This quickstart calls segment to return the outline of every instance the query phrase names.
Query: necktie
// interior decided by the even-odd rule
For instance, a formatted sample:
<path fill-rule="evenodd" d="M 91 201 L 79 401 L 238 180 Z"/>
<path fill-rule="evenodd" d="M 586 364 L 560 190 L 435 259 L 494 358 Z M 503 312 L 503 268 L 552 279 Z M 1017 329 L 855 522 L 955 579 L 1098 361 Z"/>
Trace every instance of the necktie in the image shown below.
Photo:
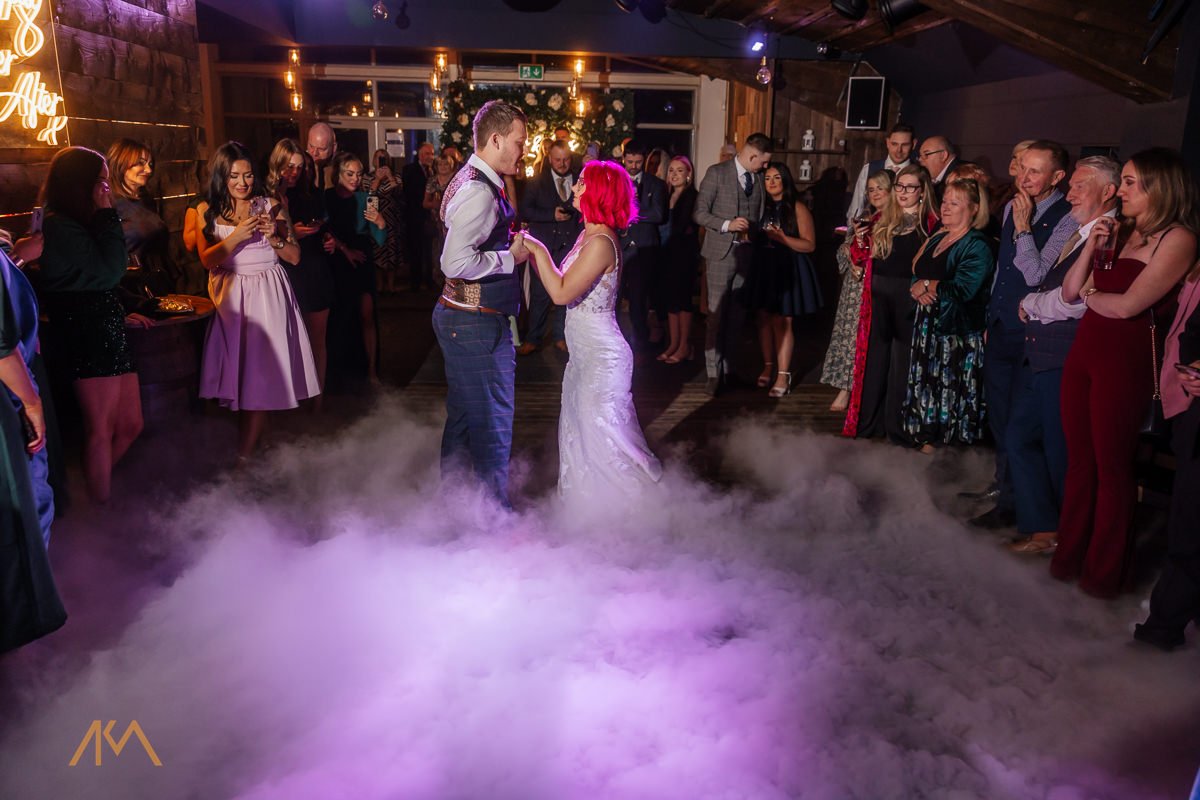
<path fill-rule="evenodd" d="M 569 190 L 567 186 L 566 179 L 564 176 L 556 176 L 556 181 L 558 188 L 559 199 L 565 202 L 568 198 L 569 194 Z"/>
<path fill-rule="evenodd" d="M 751 196 L 753 189 L 753 175 L 747 171 L 744 174 L 744 192 L 747 198 Z"/>
<path fill-rule="evenodd" d="M 1065 244 L 1055 264 L 1057 265 L 1062 263 L 1073 251 L 1074 247 L 1082 240 L 1078 230 L 1072 234 Z"/>

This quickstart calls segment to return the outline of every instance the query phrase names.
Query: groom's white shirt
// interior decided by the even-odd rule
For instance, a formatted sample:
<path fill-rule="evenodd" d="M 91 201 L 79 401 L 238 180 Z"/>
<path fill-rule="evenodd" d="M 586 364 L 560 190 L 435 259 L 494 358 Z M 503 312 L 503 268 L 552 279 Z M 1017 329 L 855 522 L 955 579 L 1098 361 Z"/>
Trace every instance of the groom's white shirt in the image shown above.
<path fill-rule="evenodd" d="M 498 213 L 493 193 L 477 181 L 467 180 L 460 186 L 447 205 L 445 216 L 447 233 L 441 258 L 441 270 L 446 277 L 476 280 L 495 274 L 512 274 L 515 268 L 514 258 L 508 250 L 496 251 L 480 251 L 478 247 L 489 235 L 498 221 Z M 502 179 L 488 164 L 473 153 L 466 163 L 477 169 L 490 181 L 503 192 L 504 186 Z"/>

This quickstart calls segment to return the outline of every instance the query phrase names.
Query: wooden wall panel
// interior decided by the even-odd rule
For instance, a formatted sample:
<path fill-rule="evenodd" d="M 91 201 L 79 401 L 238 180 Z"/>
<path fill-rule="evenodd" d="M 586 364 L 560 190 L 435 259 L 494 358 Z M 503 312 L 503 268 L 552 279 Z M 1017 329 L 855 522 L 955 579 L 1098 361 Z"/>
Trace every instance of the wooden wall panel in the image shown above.
<path fill-rule="evenodd" d="M 162 207 L 171 230 L 179 231 L 187 198 L 162 201 L 163 197 L 194 194 L 198 189 L 199 132 L 204 112 L 195 0 L 91 0 L 82 4 L 61 0 L 55 3 L 56 22 L 54 28 L 67 115 L 71 118 L 60 143 L 86 146 L 103 152 L 116 139 L 125 137 L 146 142 L 155 155 L 156 169 L 149 188 Z M 48 148 L 0 151 L 0 225 L 23 233 L 54 150 Z"/>

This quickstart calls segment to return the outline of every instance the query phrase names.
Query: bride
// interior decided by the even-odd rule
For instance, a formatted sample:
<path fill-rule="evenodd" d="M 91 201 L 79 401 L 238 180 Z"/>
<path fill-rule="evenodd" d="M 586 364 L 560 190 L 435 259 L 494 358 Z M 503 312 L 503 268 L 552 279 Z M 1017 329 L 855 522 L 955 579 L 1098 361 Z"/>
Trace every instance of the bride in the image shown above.
<path fill-rule="evenodd" d="M 521 233 L 543 285 L 554 303 L 567 306 L 565 332 L 570 357 L 564 374 L 559 432 L 559 493 L 565 495 L 611 490 L 630 492 L 661 479 L 662 466 L 648 447 L 636 417 L 631 395 L 632 354 L 616 322 L 622 261 L 615 231 L 636 221 L 637 209 L 633 183 L 623 167 L 612 162 L 594 161 L 587 164 L 573 188 L 573 204 L 581 213 L 585 227 L 558 270 L 542 242 Z"/>

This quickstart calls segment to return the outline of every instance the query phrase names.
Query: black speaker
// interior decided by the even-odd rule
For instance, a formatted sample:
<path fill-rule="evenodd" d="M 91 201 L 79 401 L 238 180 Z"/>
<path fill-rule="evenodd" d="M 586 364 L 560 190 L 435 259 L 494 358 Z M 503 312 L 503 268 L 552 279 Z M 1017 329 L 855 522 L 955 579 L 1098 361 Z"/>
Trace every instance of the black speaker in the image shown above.
<path fill-rule="evenodd" d="M 879 130 L 884 127 L 886 94 L 886 82 L 884 77 L 850 77 L 848 83 L 845 128 L 853 130 Z"/>

